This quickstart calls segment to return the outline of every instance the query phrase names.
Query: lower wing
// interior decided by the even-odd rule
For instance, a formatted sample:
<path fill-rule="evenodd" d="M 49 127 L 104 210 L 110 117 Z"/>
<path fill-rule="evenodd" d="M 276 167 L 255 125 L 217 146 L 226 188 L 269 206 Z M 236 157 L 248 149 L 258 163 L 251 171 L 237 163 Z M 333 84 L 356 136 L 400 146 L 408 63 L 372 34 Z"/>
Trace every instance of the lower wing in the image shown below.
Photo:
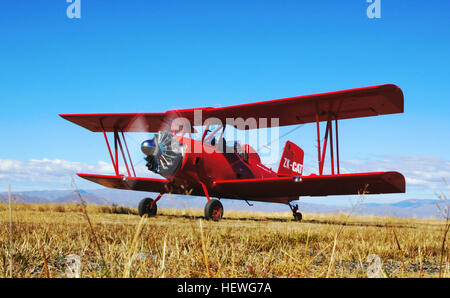
<path fill-rule="evenodd" d="M 286 203 L 290 201 L 297 200 L 299 196 L 357 195 L 368 194 L 405 193 L 405 180 L 402 174 L 395 172 L 376 172 L 374 173 L 363 173 L 332 175 L 324 175 L 320 176 L 314 175 L 299 177 L 283 177 L 256 179 L 224 180 L 215 181 L 210 192 L 211 197 L 259 201 Z M 172 188 L 168 180 L 151 178 L 82 174 L 78 174 L 80 177 L 110 188 L 161 193 L 187 194 L 189 195 L 204 196 L 203 190 L 194 188 L 188 192 L 186 189 L 178 188 Z"/>
<path fill-rule="evenodd" d="M 104 186 L 110 188 L 138 191 L 141 191 L 159 193 L 165 193 L 189 195 L 204 196 L 204 192 L 201 188 L 197 187 L 192 188 L 181 186 L 176 187 L 169 182 L 169 180 L 163 179 L 136 177 L 128 177 L 121 175 L 117 176 L 90 174 L 76 174 L 80 177 L 90 181 Z"/>
<path fill-rule="evenodd" d="M 224 180 L 215 182 L 214 191 L 222 195 L 222 197 L 231 197 L 252 200 L 252 198 L 273 197 L 323 196 L 334 195 L 382 194 L 387 193 L 405 193 L 405 180 L 402 174 L 395 172 L 377 172 L 375 173 L 363 173 L 332 175 L 324 175 L 320 176 L 314 175 L 299 177 L 281 177 L 261 179 Z"/>
<path fill-rule="evenodd" d="M 93 182 L 111 188 L 130 190 L 141 191 L 153 192 L 164 193 L 168 192 L 167 187 L 168 180 L 163 179 L 143 178 L 132 177 L 118 176 L 98 175 L 88 174 L 76 174 L 80 177 Z"/>

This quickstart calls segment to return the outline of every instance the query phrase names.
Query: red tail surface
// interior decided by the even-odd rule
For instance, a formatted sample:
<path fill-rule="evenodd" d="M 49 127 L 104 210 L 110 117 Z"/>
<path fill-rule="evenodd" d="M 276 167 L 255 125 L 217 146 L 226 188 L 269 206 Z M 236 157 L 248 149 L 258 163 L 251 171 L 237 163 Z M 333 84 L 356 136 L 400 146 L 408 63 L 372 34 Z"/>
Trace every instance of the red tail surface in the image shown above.
<path fill-rule="evenodd" d="M 304 151 L 299 147 L 295 144 L 289 141 L 287 141 L 285 145 L 284 149 L 279 166 L 278 171 L 278 176 L 301 176 L 303 171 Z"/>

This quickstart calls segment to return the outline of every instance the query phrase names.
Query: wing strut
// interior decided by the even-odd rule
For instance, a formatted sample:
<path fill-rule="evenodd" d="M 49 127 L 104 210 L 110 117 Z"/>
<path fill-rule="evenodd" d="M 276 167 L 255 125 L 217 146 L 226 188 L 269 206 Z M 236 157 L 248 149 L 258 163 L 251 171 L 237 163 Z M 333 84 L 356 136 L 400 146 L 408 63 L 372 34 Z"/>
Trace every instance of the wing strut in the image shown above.
<path fill-rule="evenodd" d="M 130 169 L 128 165 L 127 156 L 130 163 L 131 169 L 133 172 L 134 177 L 137 177 L 133 163 L 131 158 L 123 131 L 121 131 L 122 138 L 125 146 L 127 153 L 126 157 L 125 153 L 119 133 L 117 129 L 114 130 L 114 157 L 113 155 L 109 141 L 105 130 L 100 119 L 100 124 L 102 128 L 102 132 L 104 136 L 108 150 L 115 172 L 116 176 L 119 176 L 119 158 L 118 151 L 120 150 L 128 175 L 128 177 L 132 177 Z"/>
<path fill-rule="evenodd" d="M 115 172 L 116 176 L 119 176 L 118 168 L 115 162 L 115 160 L 112 154 L 111 148 L 109 143 L 107 135 L 104 128 L 103 127 L 102 121 L 100 119 L 100 125 L 101 123 L 102 130 L 107 146 L 110 156 Z"/>
<path fill-rule="evenodd" d="M 323 175 L 323 170 L 325 162 L 326 153 L 328 138 L 330 139 L 330 156 L 331 174 L 334 175 L 335 173 L 334 148 L 334 143 L 336 147 L 336 168 L 337 174 L 340 174 L 339 146 L 338 141 L 338 116 L 331 112 L 331 106 L 327 113 L 328 117 L 322 149 L 321 146 L 320 135 L 319 106 L 320 105 L 316 104 L 316 127 L 317 133 L 318 155 L 318 161 L 319 175 Z M 335 143 L 333 140 L 333 136 L 332 121 L 334 117 L 335 123 Z"/>
<path fill-rule="evenodd" d="M 131 167 L 133 171 L 134 177 L 136 177 L 136 173 L 134 167 L 129 151 L 125 137 L 123 131 L 121 131 L 123 142 L 124 140 L 125 147 L 127 151 L 128 156 L 131 166 Z"/>
<path fill-rule="evenodd" d="M 336 142 L 336 155 L 337 161 L 336 159 L 337 165 L 337 174 L 340 174 L 340 169 L 339 154 L 339 150 L 338 133 L 338 121 L 336 117 L 335 122 L 335 126 Z"/>

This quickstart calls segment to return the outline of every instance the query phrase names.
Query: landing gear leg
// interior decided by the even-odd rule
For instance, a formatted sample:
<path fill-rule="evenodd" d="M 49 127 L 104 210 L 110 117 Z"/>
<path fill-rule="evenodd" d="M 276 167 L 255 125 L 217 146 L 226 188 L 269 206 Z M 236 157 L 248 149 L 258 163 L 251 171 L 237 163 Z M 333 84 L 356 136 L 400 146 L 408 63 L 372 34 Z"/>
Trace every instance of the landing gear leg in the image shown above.
<path fill-rule="evenodd" d="M 288 204 L 290 208 L 293 213 L 294 219 L 296 221 L 301 221 L 302 219 L 302 212 L 301 214 L 298 210 L 298 204 L 292 205 L 290 203 Z"/>

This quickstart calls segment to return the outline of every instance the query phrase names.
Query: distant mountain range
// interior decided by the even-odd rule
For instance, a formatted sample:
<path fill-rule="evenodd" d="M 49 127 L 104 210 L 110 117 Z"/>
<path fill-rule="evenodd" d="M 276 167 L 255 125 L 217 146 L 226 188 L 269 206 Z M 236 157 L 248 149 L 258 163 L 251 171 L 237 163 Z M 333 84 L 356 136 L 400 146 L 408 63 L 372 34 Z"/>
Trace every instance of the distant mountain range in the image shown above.
<path fill-rule="evenodd" d="M 80 196 L 89 203 L 101 205 L 120 205 L 132 207 L 136 207 L 141 199 L 147 197 L 155 198 L 157 194 L 150 193 L 111 189 L 88 190 L 90 191 L 81 190 L 79 195 L 76 191 L 65 190 L 31 191 L 13 193 L 14 201 L 21 203 L 33 203 L 37 204 L 46 203 L 59 203 L 80 202 Z M 352 213 L 362 215 L 388 216 L 401 217 L 430 218 L 439 218 L 439 211 L 436 204 L 442 202 L 438 200 L 418 199 L 411 199 L 389 204 L 368 203 L 359 205 Z M 205 204 L 205 198 L 174 195 L 165 195 L 162 200 L 158 202 L 158 207 L 163 208 L 173 208 L 180 209 L 184 208 L 203 209 Z M 250 202 L 254 206 L 249 206 L 245 201 L 233 200 L 222 200 L 225 210 L 265 211 L 278 212 L 285 212 L 290 210 L 285 205 L 268 203 Z M 299 206 L 300 211 L 314 213 L 333 213 L 348 212 L 352 211 L 350 207 L 335 206 L 320 204 L 304 203 L 300 201 Z M 0 201 L 8 202 L 8 193 L 0 193 Z"/>

